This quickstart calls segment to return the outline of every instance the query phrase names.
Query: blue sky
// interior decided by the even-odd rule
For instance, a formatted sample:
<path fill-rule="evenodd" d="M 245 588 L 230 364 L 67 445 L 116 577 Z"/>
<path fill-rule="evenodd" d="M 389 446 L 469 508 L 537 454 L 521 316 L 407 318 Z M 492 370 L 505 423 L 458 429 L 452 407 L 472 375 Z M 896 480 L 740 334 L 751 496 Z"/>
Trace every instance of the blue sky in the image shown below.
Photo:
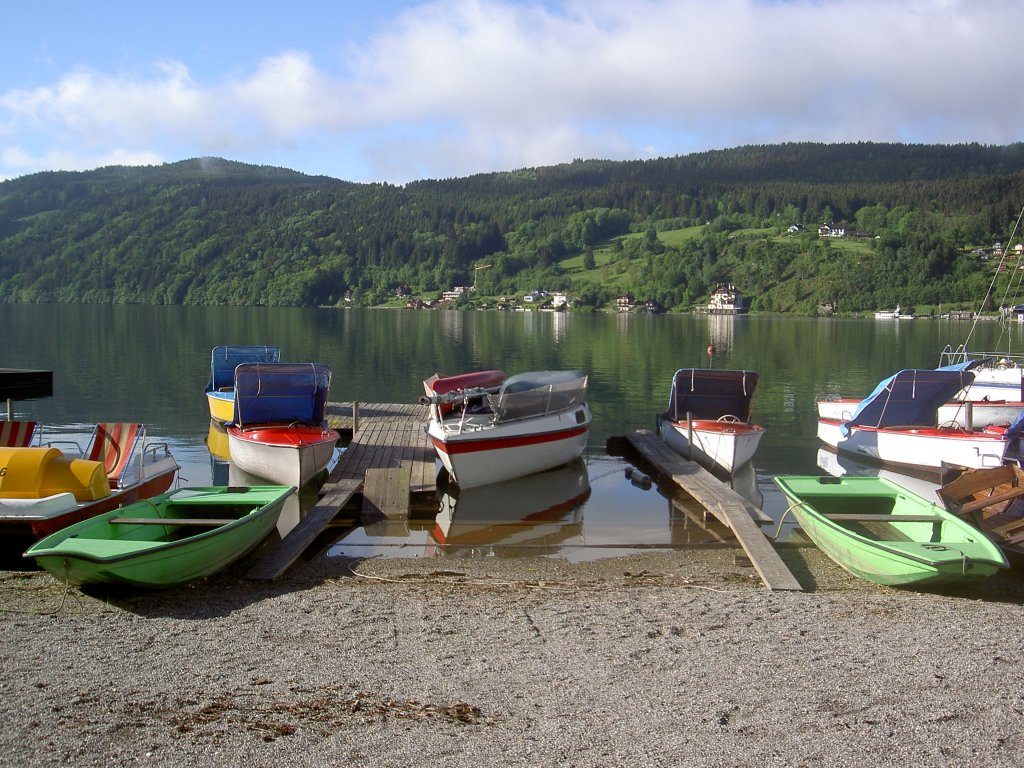
<path fill-rule="evenodd" d="M 1024 24 L 1024 4 L 1017 0 L 512 0 L 377 0 L 368 2 L 183 0 L 172 4 L 9 0 L 0 16 L 0 180 L 45 170 L 83 170 L 113 164 L 150 165 L 209 155 L 355 181 L 396 183 L 567 162 L 577 158 L 644 159 L 745 145 L 800 141 L 878 141 L 1004 144 L 1022 140 L 1024 124 L 1024 63 L 1019 40 Z"/>

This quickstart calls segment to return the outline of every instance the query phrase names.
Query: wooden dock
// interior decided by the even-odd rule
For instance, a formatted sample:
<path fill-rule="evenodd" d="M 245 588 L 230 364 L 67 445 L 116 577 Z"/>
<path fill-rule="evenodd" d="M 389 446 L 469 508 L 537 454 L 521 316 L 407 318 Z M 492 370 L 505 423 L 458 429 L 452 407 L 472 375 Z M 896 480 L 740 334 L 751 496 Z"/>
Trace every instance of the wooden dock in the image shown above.
<path fill-rule="evenodd" d="M 641 430 L 626 436 L 628 443 L 646 462 L 701 504 L 731 529 L 767 588 L 778 591 L 803 591 L 802 587 L 786 566 L 770 542 L 761 531 L 757 520 L 762 519 L 763 513 L 738 494 L 696 463 L 684 459 L 648 430 Z"/>
<path fill-rule="evenodd" d="M 407 488 L 406 494 L 434 493 L 435 487 L 435 453 L 423 429 L 427 415 L 426 406 L 415 404 L 328 403 L 328 423 L 335 429 L 352 431 L 352 439 L 339 462 L 321 488 L 318 502 L 275 548 L 263 555 L 248 574 L 252 579 L 273 580 L 283 574 L 324 530 L 341 509 L 357 494 L 362 493 L 368 476 L 374 485 L 374 497 L 389 499 L 380 505 L 381 515 L 399 509 L 398 496 L 387 485 L 389 478 Z M 402 470 L 377 474 L 374 470 Z"/>
<path fill-rule="evenodd" d="M 365 522 L 408 517 L 410 495 L 435 494 L 435 454 L 423 428 L 427 415 L 426 406 L 418 404 L 329 403 L 328 422 L 334 428 L 352 433 L 352 440 L 321 489 L 319 501 L 277 545 L 262 555 L 249 572 L 250 579 L 273 580 L 282 575 L 330 524 L 337 514 L 358 494 L 363 494 L 362 514 Z M 625 436 L 630 446 L 653 468 L 672 481 L 730 528 L 769 590 L 802 590 L 757 524 L 768 521 L 763 513 L 694 462 L 685 460 L 647 430 Z"/>

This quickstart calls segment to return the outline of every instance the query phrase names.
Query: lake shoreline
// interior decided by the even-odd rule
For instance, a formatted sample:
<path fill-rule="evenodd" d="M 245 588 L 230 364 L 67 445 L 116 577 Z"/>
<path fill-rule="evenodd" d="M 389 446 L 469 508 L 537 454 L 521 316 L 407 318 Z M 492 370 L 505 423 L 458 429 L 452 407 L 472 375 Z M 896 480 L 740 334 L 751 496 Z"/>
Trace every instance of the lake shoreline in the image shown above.
<path fill-rule="evenodd" d="M 80 593 L 36 571 L 0 571 L 4 718 L 0 764 L 19 765 L 359 765 L 683 765 L 1018 764 L 1024 753 L 1024 649 L 1019 630 L 1024 587 L 1017 573 L 1007 572 L 975 587 L 942 593 L 915 593 L 879 587 L 847 575 L 812 547 L 780 546 L 778 550 L 807 592 L 768 592 L 735 547 L 662 551 L 577 563 L 551 558 L 344 559 L 319 556 L 298 562 L 278 583 L 248 581 L 245 561 L 207 581 L 162 592 Z"/>

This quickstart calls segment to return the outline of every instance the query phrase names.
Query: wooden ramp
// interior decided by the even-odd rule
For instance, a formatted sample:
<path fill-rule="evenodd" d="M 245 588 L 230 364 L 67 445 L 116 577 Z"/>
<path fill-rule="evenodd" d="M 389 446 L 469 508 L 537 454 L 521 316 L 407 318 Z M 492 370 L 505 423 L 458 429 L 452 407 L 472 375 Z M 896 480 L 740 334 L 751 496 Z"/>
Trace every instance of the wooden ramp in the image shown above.
<path fill-rule="evenodd" d="M 625 436 L 630 446 L 652 466 L 700 503 L 731 529 L 767 588 L 774 590 L 803 591 L 802 587 L 786 566 L 770 542 L 761 531 L 752 514 L 759 518 L 763 513 L 695 462 L 685 460 L 649 430 L 642 430 Z"/>
<path fill-rule="evenodd" d="M 395 516 L 404 508 L 401 494 L 405 493 L 404 510 L 408 509 L 408 493 L 433 493 L 435 486 L 435 455 L 423 428 L 427 407 L 416 404 L 343 404 L 329 403 L 328 422 L 337 429 L 344 418 L 356 423 L 357 430 L 338 464 L 320 490 L 321 496 L 317 503 L 277 546 L 263 556 L 248 573 L 249 579 L 274 580 L 288 569 L 323 531 L 342 508 L 357 494 L 362 493 L 368 477 L 371 483 L 371 504 L 384 504 L 383 509 Z"/>

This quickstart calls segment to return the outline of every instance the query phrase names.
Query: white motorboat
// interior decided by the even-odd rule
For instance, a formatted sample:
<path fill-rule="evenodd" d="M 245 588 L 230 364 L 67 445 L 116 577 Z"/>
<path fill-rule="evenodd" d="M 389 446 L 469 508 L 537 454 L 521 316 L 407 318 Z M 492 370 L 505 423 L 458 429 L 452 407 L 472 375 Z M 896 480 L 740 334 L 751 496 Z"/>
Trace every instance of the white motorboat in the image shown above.
<path fill-rule="evenodd" d="M 936 424 L 969 429 L 974 428 L 978 429 L 992 425 L 1010 425 L 1024 409 L 1024 402 L 1018 401 L 988 400 L 959 400 L 955 399 L 939 406 L 936 410 Z M 818 418 L 846 421 L 853 417 L 862 400 L 858 398 L 833 397 L 817 401 Z"/>
<path fill-rule="evenodd" d="M 765 429 L 749 422 L 751 406 L 758 382 L 758 374 L 752 371 L 687 368 L 676 371 L 673 377 L 667 410 L 656 417 L 658 435 L 676 452 L 709 468 L 718 468 L 730 474 L 752 460 Z"/>
<path fill-rule="evenodd" d="M 244 471 L 279 484 L 301 488 L 323 472 L 334 457 L 340 434 L 326 425 L 326 407 L 332 370 L 329 366 L 318 363 L 255 363 L 238 365 L 235 371 L 235 421 L 226 428 L 231 462 Z"/>
<path fill-rule="evenodd" d="M 506 378 L 502 371 L 483 371 L 451 377 L 433 377 L 423 383 L 431 411 L 426 430 L 440 460 L 460 489 L 479 486 L 526 476 L 565 464 L 580 456 L 586 445 L 592 417 L 586 401 L 587 376 L 577 370 L 522 373 Z"/>
<path fill-rule="evenodd" d="M 1006 429 L 994 427 L 971 431 L 958 426 L 940 426 L 937 421 L 937 408 L 973 381 L 974 374 L 967 370 L 906 369 L 882 381 L 871 394 L 861 402 L 853 416 L 845 419 L 819 418 L 817 435 L 821 441 L 836 451 L 874 462 L 938 473 L 944 463 L 970 467 L 996 466 L 1002 462 L 1011 440 Z"/>

